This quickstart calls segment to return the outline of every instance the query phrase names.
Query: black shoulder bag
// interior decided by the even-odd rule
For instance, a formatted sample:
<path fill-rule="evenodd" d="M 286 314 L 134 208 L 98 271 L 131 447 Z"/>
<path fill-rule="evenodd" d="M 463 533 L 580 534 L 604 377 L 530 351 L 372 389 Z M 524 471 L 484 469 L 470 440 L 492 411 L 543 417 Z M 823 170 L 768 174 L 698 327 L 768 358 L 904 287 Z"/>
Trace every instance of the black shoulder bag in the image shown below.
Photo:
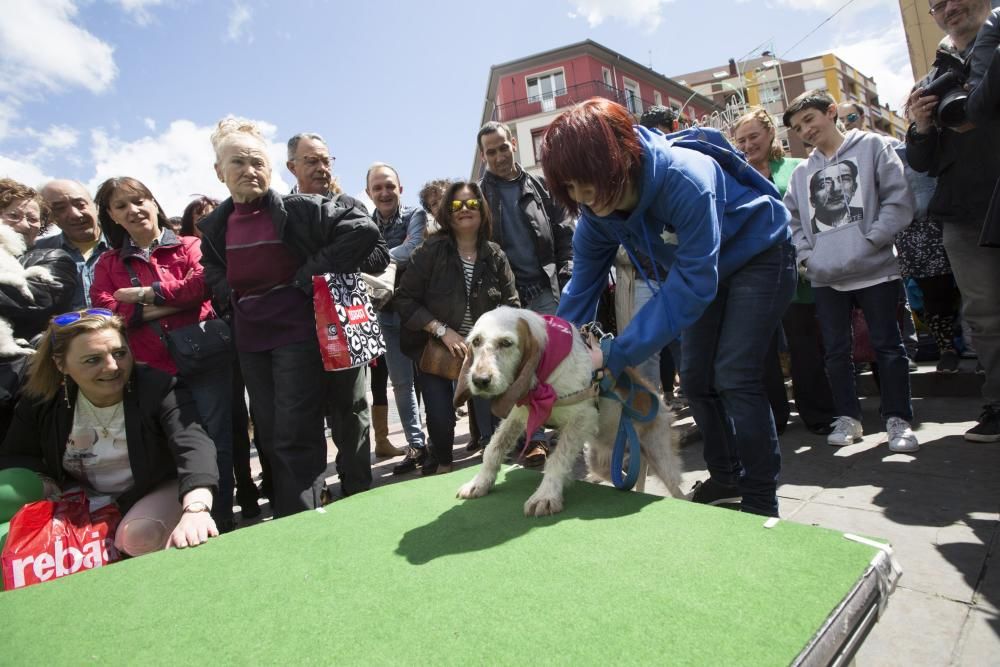
<path fill-rule="evenodd" d="M 233 344 L 231 330 L 224 320 L 218 318 L 199 322 L 165 333 L 156 319 L 148 323 L 164 344 L 178 369 L 179 375 L 183 377 L 199 375 L 228 365 L 232 362 Z M 143 287 L 129 261 L 124 261 L 133 287 Z"/>

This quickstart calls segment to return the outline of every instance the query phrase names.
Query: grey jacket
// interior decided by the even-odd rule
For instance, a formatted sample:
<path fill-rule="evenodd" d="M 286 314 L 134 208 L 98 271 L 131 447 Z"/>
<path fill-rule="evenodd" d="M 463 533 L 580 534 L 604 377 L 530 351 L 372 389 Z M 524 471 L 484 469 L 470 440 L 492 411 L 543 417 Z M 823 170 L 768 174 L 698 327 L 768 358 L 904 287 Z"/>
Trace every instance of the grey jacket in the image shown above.
<path fill-rule="evenodd" d="M 799 263 L 805 266 L 806 276 L 814 286 L 833 286 L 843 289 L 854 289 L 867 283 L 899 274 L 892 240 L 913 220 L 914 200 L 905 177 L 903 165 L 887 138 L 873 133 L 850 130 L 842 145 L 829 160 L 817 149 L 793 173 L 783 202 L 792 214 L 791 229 Z"/>

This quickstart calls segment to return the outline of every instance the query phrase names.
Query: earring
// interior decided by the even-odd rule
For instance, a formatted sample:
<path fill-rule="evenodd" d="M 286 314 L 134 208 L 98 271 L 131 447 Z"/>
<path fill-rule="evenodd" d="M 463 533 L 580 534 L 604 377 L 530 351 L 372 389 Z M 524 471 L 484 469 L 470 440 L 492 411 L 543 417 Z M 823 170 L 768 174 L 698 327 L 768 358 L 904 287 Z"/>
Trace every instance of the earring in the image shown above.
<path fill-rule="evenodd" d="M 62 386 L 65 401 L 67 409 L 71 406 L 68 394 L 67 377 L 66 373 L 63 375 Z"/>

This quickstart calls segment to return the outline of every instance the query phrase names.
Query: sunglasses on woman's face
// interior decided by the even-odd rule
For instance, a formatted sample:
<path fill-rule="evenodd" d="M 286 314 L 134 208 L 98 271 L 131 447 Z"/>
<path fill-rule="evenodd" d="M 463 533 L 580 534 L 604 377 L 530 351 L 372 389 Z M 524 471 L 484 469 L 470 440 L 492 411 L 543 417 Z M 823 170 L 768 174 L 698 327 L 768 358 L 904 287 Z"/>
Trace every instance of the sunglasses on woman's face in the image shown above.
<path fill-rule="evenodd" d="M 53 317 L 52 322 L 56 325 L 62 327 L 73 323 L 85 316 L 97 315 L 101 316 L 110 317 L 114 315 L 111 310 L 100 308 L 94 308 L 85 310 L 69 312 Z"/>
<path fill-rule="evenodd" d="M 848 123 L 853 123 L 858 121 L 859 119 L 859 114 L 855 113 L 851 113 L 847 114 L 846 119 Z"/>
<path fill-rule="evenodd" d="M 463 200 L 453 200 L 451 203 L 451 210 L 455 213 L 459 212 L 463 207 L 468 209 L 471 211 L 479 211 L 481 202 L 476 197 L 462 201 Z"/>

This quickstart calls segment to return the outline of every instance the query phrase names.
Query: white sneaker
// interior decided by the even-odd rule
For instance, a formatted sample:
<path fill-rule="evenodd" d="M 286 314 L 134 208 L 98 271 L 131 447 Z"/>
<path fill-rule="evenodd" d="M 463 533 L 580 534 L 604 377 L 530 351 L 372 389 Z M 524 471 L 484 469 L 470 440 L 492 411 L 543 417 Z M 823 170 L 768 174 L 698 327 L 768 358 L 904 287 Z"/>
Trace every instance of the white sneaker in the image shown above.
<path fill-rule="evenodd" d="M 863 434 L 862 424 L 857 420 L 848 416 L 839 416 L 834 421 L 832 425 L 834 430 L 827 436 L 827 444 L 834 446 L 844 446 L 852 444 L 860 440 Z"/>
<path fill-rule="evenodd" d="M 889 417 L 886 426 L 888 437 L 889 449 L 894 452 L 914 452 L 919 450 L 919 444 L 908 422 L 898 417 Z"/>

